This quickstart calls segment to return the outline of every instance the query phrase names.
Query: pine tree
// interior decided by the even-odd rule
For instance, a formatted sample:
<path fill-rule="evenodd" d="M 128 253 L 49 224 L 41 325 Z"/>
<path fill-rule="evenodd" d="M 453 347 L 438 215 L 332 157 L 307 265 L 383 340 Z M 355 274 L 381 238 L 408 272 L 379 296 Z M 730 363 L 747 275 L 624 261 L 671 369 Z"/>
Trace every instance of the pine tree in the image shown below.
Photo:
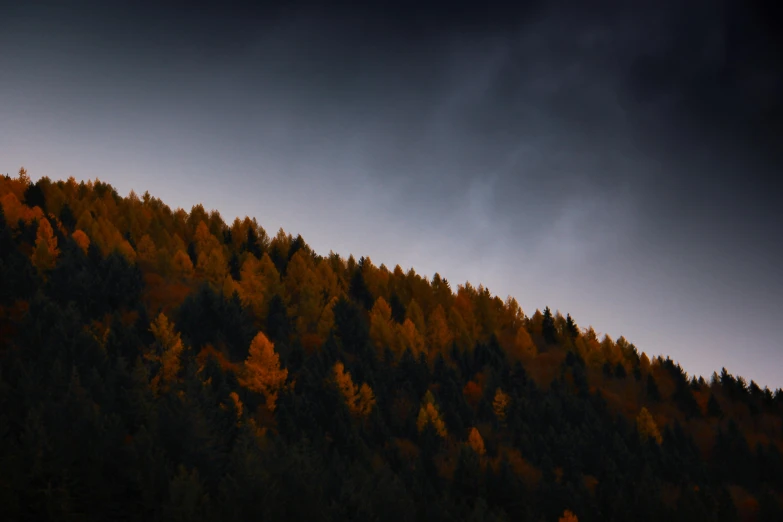
<path fill-rule="evenodd" d="M 557 341 L 557 333 L 552 314 L 550 308 L 547 306 L 544 311 L 543 315 L 542 326 L 542 332 L 544 339 L 547 344 L 555 344 Z"/>
<path fill-rule="evenodd" d="M 579 331 L 578 327 L 569 314 L 567 314 L 566 323 L 566 327 L 569 335 L 573 340 L 579 336 Z"/>

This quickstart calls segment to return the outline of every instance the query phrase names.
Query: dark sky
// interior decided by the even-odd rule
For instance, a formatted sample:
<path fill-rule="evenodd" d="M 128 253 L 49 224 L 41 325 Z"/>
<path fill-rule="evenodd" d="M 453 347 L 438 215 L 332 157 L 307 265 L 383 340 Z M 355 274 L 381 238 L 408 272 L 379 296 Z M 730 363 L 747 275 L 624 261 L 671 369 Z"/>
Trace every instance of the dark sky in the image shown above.
<path fill-rule="evenodd" d="M 1 2 L 0 7 L 0 171 L 13 174 L 24 164 L 33 178 L 102 178 L 123 192 L 148 190 L 176 208 L 203 202 L 230 222 L 236 216 L 255 215 L 267 230 L 300 233 L 316 251 L 369 256 L 376 265 L 411 267 L 429 277 L 437 271 L 452 282 L 487 285 L 494 294 L 515 296 L 528 314 L 547 305 L 614 337 L 623 335 L 648 354 L 669 354 L 691 374 L 708 376 L 722 367 L 773 388 L 783 386 L 783 324 L 776 313 L 783 283 L 779 269 L 783 133 L 780 10 L 776 3 L 733 0 L 636 0 L 528 2 L 516 7 L 488 4 L 378 2 L 372 8 L 314 2 L 255 8 L 227 1 L 219 8 L 194 3 L 96 2 Z"/>

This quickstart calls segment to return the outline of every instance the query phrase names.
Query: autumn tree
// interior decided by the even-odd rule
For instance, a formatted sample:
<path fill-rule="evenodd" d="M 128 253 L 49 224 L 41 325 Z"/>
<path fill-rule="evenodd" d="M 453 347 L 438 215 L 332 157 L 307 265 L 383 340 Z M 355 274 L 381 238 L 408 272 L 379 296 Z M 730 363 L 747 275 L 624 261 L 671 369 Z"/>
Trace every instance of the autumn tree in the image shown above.
<path fill-rule="evenodd" d="M 36 235 L 35 248 L 32 258 L 33 265 L 42 273 L 51 270 L 54 266 L 59 253 L 58 244 L 50 223 L 45 217 L 39 221 L 38 229 Z"/>
<path fill-rule="evenodd" d="M 224 279 L 227 273 L 227 264 L 220 241 L 212 234 L 204 221 L 200 221 L 194 239 L 197 257 L 196 270 L 207 280 L 219 288 L 223 285 Z"/>
<path fill-rule="evenodd" d="M 277 401 L 278 393 L 282 388 L 288 376 L 288 371 L 280 366 L 279 356 L 274 350 L 274 344 L 260 331 L 254 338 L 251 343 L 248 357 L 245 362 L 239 380 L 241 385 L 255 392 L 265 394 L 267 407 L 270 411 L 274 411 Z"/>
<path fill-rule="evenodd" d="M 137 260 L 142 267 L 149 269 L 155 267 L 157 263 L 157 249 L 149 234 L 144 234 L 137 244 L 136 253 L 137 251 Z"/>
<path fill-rule="evenodd" d="M 642 407 L 636 419 L 637 429 L 642 440 L 645 441 L 652 438 L 657 444 L 662 444 L 662 437 L 656 423 L 652 416 L 646 408 Z"/>
<path fill-rule="evenodd" d="M 280 293 L 282 289 L 278 271 L 268 254 L 264 254 L 260 260 L 251 255 L 247 256 L 241 267 L 241 279 L 239 285 L 239 292 L 242 302 L 251 309 L 257 320 L 267 317 L 269 304 L 273 296 Z"/>
<path fill-rule="evenodd" d="M 396 354 L 400 356 L 407 350 L 409 350 L 416 358 L 421 354 L 425 353 L 426 348 L 424 339 L 421 333 L 420 333 L 411 319 L 406 318 L 404 322 L 396 327 L 399 343 L 399 348 L 400 352 Z"/>
<path fill-rule="evenodd" d="M 297 329 L 301 334 L 311 333 L 316 331 L 319 317 L 323 308 L 322 297 L 319 290 L 318 281 L 312 258 L 306 250 L 299 250 L 293 256 L 288 263 L 283 283 L 288 302 L 288 314 L 296 319 Z"/>
<path fill-rule="evenodd" d="M 82 251 L 86 254 L 88 250 L 90 244 L 90 240 L 88 236 L 81 230 L 75 230 L 72 235 L 72 238 Z"/>
<path fill-rule="evenodd" d="M 447 349 L 450 348 L 453 337 L 448 325 L 443 307 L 439 303 L 430 315 L 427 324 L 427 349 L 430 362 L 433 362 L 437 354 L 446 354 Z"/>
<path fill-rule="evenodd" d="M 193 264 L 189 256 L 181 249 L 174 254 L 172 261 L 172 268 L 175 274 L 181 278 L 188 279 L 192 277 L 194 272 Z"/>
<path fill-rule="evenodd" d="M 447 435 L 446 427 L 432 393 L 428 390 L 423 398 L 417 418 L 417 430 L 422 433 L 426 426 L 430 425 L 434 428 L 436 432 L 441 438 L 445 438 Z"/>
<path fill-rule="evenodd" d="M 538 351 L 526 327 L 525 326 L 521 326 L 516 333 L 512 351 L 508 354 L 509 358 L 512 362 L 527 362 L 537 355 Z"/>
<path fill-rule="evenodd" d="M 174 325 L 165 314 L 160 313 L 152 323 L 150 329 L 155 339 L 156 343 L 152 351 L 147 354 L 146 358 L 151 361 L 160 364 L 160 370 L 151 382 L 153 390 L 165 390 L 176 380 L 180 370 L 180 358 L 184 347 L 179 333 L 175 330 Z"/>
<path fill-rule="evenodd" d="M 422 336 L 426 336 L 426 325 L 423 312 L 417 301 L 413 298 L 408 304 L 406 311 L 406 318 L 411 320 L 417 330 Z"/>
<path fill-rule="evenodd" d="M 345 371 L 344 364 L 338 360 L 333 367 L 333 378 L 351 413 L 356 416 L 365 418 L 369 416 L 375 404 L 375 398 L 371 388 L 367 383 L 357 386 L 353 381 L 350 372 Z"/>
<path fill-rule="evenodd" d="M 469 447 L 480 457 L 485 455 L 486 451 L 483 438 L 480 433 L 476 427 L 472 427 L 469 432 L 468 439 L 468 443 Z"/>
<path fill-rule="evenodd" d="M 379 297 L 376 301 L 370 313 L 370 337 L 379 353 L 382 354 L 385 349 L 389 348 L 398 353 L 394 336 L 395 327 L 391 315 L 391 309 L 383 297 Z"/>
<path fill-rule="evenodd" d="M 510 404 L 510 396 L 502 391 L 500 388 L 497 388 L 493 400 L 493 412 L 501 425 L 505 424 L 508 408 Z"/>
<path fill-rule="evenodd" d="M 577 517 L 574 513 L 569 510 L 565 510 L 562 516 L 560 517 L 558 522 L 578 522 L 578 518 Z"/>

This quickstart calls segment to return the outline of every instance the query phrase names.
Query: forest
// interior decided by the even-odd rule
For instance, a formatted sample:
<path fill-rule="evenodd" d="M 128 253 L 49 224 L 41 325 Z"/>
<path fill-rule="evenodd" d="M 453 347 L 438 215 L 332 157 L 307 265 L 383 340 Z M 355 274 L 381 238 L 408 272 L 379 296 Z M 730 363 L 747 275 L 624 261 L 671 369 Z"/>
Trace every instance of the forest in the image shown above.
<path fill-rule="evenodd" d="M 102 181 L 31 179 L 23 168 L 17 175 L 0 177 L 0 519 L 7 521 L 285 521 L 522 521 L 541 522 L 644 521 L 783 521 L 783 391 L 761 387 L 725 370 L 706 379 L 691 376 L 669 357 L 646 355 L 624 338 L 601 334 L 548 307 L 525 314 L 514 298 L 501 299 L 482 286 L 454 285 L 436 273 L 430 277 L 398 267 L 375 266 L 370 259 L 316 254 L 301 237 L 279 230 L 273 237 L 250 216 L 227 224 L 217 211 L 172 209 L 148 193 L 124 196 Z"/>

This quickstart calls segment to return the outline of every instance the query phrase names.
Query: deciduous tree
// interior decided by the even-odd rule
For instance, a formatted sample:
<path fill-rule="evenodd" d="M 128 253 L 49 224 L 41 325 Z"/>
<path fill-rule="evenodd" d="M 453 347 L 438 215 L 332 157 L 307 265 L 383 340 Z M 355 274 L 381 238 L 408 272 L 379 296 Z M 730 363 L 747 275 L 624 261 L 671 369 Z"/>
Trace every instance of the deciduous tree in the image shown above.
<path fill-rule="evenodd" d="M 279 356 L 274 350 L 274 344 L 260 331 L 251 342 L 249 353 L 239 380 L 241 385 L 253 391 L 265 394 L 267 407 L 270 411 L 274 411 L 278 395 L 288 376 L 288 371 L 280 366 Z"/>

